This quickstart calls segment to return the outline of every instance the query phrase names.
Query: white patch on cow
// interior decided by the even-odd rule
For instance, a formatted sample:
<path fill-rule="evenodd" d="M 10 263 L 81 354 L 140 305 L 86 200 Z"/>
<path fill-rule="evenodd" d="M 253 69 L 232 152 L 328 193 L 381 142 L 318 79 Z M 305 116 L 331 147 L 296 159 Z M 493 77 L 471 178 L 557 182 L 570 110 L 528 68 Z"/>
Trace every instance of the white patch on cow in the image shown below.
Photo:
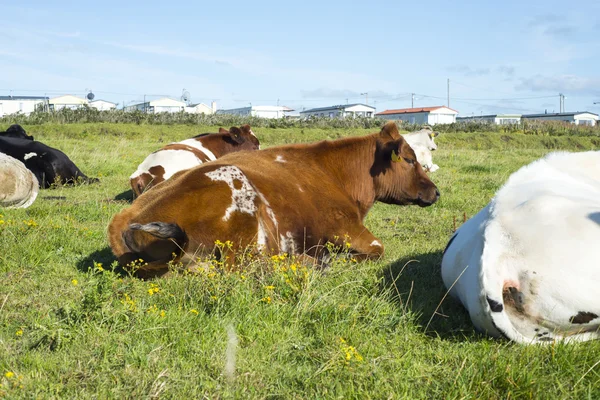
<path fill-rule="evenodd" d="M 277 158 L 276 156 L 275 162 L 286 163 L 287 161 L 282 157 L 284 156 L 278 155 L 277 154 Z"/>
<path fill-rule="evenodd" d="M 217 158 L 211 151 L 204 147 L 200 141 L 195 139 L 188 139 L 177 143 L 179 144 L 186 145 L 194 148 L 200 151 L 206 155 L 210 161 L 214 161 Z"/>
<path fill-rule="evenodd" d="M 296 244 L 293 236 L 291 232 L 287 231 L 289 232 L 286 232 L 285 236 L 280 234 L 280 252 L 285 253 L 292 254 L 296 254 Z"/>
<path fill-rule="evenodd" d="M 27 160 L 33 157 L 36 157 L 37 155 L 37 153 L 33 152 L 29 153 L 28 153 L 24 155 L 24 160 Z"/>
<path fill-rule="evenodd" d="M 157 166 L 162 166 L 165 172 L 163 176 L 165 180 L 170 178 L 174 173 L 184 170 L 189 169 L 202 164 L 202 161 L 197 158 L 194 153 L 186 150 L 170 150 L 160 150 L 147 156 L 145 160 L 139 165 L 137 169 L 130 177 L 131 180 L 145 173 L 149 173 L 150 168 Z"/>
<path fill-rule="evenodd" d="M 258 194 L 242 171 L 238 167 L 229 165 L 221 167 L 213 171 L 206 173 L 207 177 L 214 181 L 224 181 L 230 188 L 232 193 L 231 197 L 232 201 L 231 205 L 227 208 L 225 214 L 222 219 L 226 221 L 230 218 L 232 213 L 236 211 L 253 215 L 257 210 L 255 199 Z M 241 184 L 241 188 L 237 189 L 234 184 L 234 181 L 239 181 Z"/>
<path fill-rule="evenodd" d="M 263 203 L 266 207 L 266 210 L 267 214 L 273 223 L 276 228 L 278 227 L 278 222 L 272 209 L 269 202 L 268 201 L 264 196 L 263 194 L 258 191 L 257 190 L 257 194 Z"/>
<path fill-rule="evenodd" d="M 262 251 L 266 249 L 266 243 L 267 239 L 266 230 L 263 222 L 260 218 L 258 222 L 257 233 L 257 240 L 256 244 L 258 251 Z"/>
<path fill-rule="evenodd" d="M 372 246 L 382 247 L 381 243 L 377 240 L 375 240 L 369 245 Z"/>

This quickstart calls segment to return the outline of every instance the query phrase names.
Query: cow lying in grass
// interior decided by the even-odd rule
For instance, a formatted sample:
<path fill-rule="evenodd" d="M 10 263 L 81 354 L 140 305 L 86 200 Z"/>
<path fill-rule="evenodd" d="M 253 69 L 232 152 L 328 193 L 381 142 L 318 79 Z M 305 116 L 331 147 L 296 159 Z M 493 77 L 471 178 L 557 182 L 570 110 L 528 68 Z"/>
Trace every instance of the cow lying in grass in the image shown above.
<path fill-rule="evenodd" d="M 170 178 L 177 172 L 195 167 L 205 162 L 214 160 L 228 153 L 246 150 L 259 150 L 260 144 L 249 125 L 244 125 L 239 128 L 233 127 L 228 130 L 220 128 L 219 133 L 211 134 L 202 134 L 180 142 L 170 144 L 151 154 L 140 164 L 135 172 L 130 177 L 130 183 L 133 191 L 137 197 L 155 185 Z"/>
<path fill-rule="evenodd" d="M 93 183 L 99 180 L 95 178 L 89 178 L 61 151 L 37 141 L 22 138 L 4 137 L 0 137 L 0 152 L 8 155 L 24 163 L 27 168 L 34 174 L 42 188 L 47 188 L 56 183 L 66 184 L 83 183 Z"/>
<path fill-rule="evenodd" d="M 18 160 L 5 154 L 0 153 L 0 208 L 27 208 L 34 202 L 38 194 L 39 186 L 37 179 L 30 170 L 26 168 L 24 164 Z"/>
<path fill-rule="evenodd" d="M 436 202 L 440 193 L 416 160 L 414 152 L 398 132 L 396 125 L 390 121 L 380 132 L 366 136 L 307 144 L 285 145 L 254 152 L 240 152 L 227 155 L 220 159 L 180 173 L 139 197 L 132 205 L 115 216 L 109 226 L 109 237 L 111 248 L 121 264 L 125 266 L 139 259 L 145 260 L 144 271 L 166 272 L 170 261 L 193 264 L 199 256 L 210 254 L 216 242 L 234 242 L 225 262 L 235 264 L 237 253 L 251 247 L 264 254 L 305 254 L 318 260 L 323 256 L 324 244 L 347 245 L 357 259 L 376 258 L 383 253 L 383 245 L 362 223 L 375 201 L 400 205 L 416 204 L 425 207 Z"/>
<path fill-rule="evenodd" d="M 437 147 L 434 138 L 438 136 L 438 133 L 433 131 L 430 127 L 425 127 L 420 130 L 404 134 L 403 136 L 415 153 L 418 161 L 426 171 L 433 172 L 439 169 L 439 166 L 433 163 L 432 158 L 432 151 L 436 151 Z"/>
<path fill-rule="evenodd" d="M 580 341 L 600 338 L 600 152 L 555 153 L 522 168 L 512 175 L 487 206 L 458 229 L 447 246 L 442 260 L 442 277 L 451 294 L 458 298 L 468 311 L 477 329 L 496 337 L 506 337 L 517 342 L 528 343 L 551 342 L 555 340 Z"/>

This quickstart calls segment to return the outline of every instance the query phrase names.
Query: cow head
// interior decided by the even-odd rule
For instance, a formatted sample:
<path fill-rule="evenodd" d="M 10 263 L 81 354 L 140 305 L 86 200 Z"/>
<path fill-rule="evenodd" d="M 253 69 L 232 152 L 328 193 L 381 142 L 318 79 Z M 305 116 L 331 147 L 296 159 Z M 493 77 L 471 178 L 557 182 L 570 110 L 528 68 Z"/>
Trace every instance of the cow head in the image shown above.
<path fill-rule="evenodd" d="M 425 131 L 426 139 L 427 146 L 430 151 L 433 151 L 437 149 L 437 145 L 433 139 L 439 135 L 439 133 L 434 131 L 433 130 L 430 126 L 424 126 L 421 131 Z"/>
<path fill-rule="evenodd" d="M 374 163 L 370 172 L 374 179 L 377 200 L 392 204 L 416 204 L 423 207 L 428 206 L 436 202 L 440 194 L 435 185 L 429 178 L 417 160 L 413 150 L 399 133 L 395 123 L 390 121 L 382 129 L 376 139 L 376 146 Z"/>
<path fill-rule="evenodd" d="M 238 127 L 231 127 L 228 132 L 231 136 L 231 137 L 238 145 L 242 145 L 245 150 L 260 150 L 260 144 L 258 139 L 255 135 L 248 124 Z M 225 131 L 223 128 L 220 128 L 220 132 Z"/>
<path fill-rule="evenodd" d="M 18 138 L 29 140 L 34 140 L 34 136 L 27 135 L 26 131 L 18 124 L 13 124 L 4 132 L 0 133 L 2 136 Z"/>

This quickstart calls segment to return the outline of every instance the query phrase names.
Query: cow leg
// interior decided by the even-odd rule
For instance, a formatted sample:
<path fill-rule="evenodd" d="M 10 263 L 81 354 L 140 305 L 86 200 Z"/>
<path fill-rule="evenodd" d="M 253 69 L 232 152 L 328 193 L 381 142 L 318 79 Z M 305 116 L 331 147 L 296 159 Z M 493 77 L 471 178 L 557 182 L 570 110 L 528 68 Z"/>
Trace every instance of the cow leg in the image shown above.
<path fill-rule="evenodd" d="M 365 226 L 361 224 L 353 228 L 347 229 L 336 241 L 336 245 L 342 246 L 342 249 L 348 249 L 357 260 L 373 259 L 381 257 L 384 251 L 384 248 L 380 240 L 371 233 Z"/>

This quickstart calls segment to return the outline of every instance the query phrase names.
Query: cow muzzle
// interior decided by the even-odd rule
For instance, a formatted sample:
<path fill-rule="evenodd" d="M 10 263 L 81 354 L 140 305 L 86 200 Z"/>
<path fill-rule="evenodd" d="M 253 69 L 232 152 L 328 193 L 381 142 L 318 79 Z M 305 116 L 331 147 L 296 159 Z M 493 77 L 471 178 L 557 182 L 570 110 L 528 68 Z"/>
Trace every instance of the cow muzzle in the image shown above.
<path fill-rule="evenodd" d="M 439 198 L 440 196 L 440 192 L 435 185 L 432 191 L 423 192 L 419 192 L 418 197 L 415 203 L 419 206 L 421 207 L 425 207 L 430 206 L 436 202 Z"/>

